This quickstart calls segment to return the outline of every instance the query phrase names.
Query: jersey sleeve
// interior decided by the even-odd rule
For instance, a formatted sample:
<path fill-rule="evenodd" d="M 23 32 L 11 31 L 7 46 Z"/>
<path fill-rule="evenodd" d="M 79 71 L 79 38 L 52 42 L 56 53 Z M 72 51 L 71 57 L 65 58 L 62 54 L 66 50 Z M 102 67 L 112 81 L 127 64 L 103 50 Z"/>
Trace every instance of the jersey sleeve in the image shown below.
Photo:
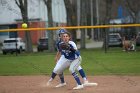
<path fill-rule="evenodd" d="M 70 47 L 72 50 L 77 50 L 77 46 L 76 45 L 73 41 L 69 41 Z"/>

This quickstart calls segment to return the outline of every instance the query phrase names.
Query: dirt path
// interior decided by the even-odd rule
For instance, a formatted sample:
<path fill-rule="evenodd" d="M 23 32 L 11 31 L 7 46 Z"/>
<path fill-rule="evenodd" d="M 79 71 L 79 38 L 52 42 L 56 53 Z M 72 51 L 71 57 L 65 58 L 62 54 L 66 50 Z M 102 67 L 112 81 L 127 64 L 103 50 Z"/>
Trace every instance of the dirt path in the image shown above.
<path fill-rule="evenodd" d="M 53 87 L 59 83 L 59 81 L 58 77 L 54 80 L 51 87 L 46 87 L 46 83 L 49 78 L 48 76 L 0 76 L 0 93 L 140 93 L 140 76 L 93 76 L 88 76 L 89 81 L 92 82 L 96 82 L 100 85 L 91 87 L 85 87 L 84 89 L 80 90 L 74 90 L 71 88 L 75 87 L 75 82 L 72 76 L 65 76 L 65 80 L 67 81 L 67 86 L 60 88 Z"/>

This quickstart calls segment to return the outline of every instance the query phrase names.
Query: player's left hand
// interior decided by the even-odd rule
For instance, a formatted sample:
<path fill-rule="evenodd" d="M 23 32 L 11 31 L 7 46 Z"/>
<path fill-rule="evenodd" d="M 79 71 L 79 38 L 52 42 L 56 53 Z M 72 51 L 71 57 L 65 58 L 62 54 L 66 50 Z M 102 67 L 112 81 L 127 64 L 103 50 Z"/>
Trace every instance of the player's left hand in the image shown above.
<path fill-rule="evenodd" d="M 69 43 L 63 42 L 60 44 L 60 48 L 63 50 L 69 50 L 70 48 L 70 47 Z"/>

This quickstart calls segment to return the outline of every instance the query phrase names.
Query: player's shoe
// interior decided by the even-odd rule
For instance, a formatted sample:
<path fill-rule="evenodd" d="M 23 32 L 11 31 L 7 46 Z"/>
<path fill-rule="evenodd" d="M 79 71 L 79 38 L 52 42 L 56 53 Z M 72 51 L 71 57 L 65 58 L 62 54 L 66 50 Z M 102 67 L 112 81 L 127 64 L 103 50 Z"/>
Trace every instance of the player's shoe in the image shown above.
<path fill-rule="evenodd" d="M 50 86 L 51 85 L 51 81 L 48 81 L 47 84 L 47 86 Z"/>
<path fill-rule="evenodd" d="M 99 84 L 97 83 L 90 83 L 86 80 L 85 82 L 84 80 L 83 86 L 97 86 Z"/>
<path fill-rule="evenodd" d="M 72 89 L 76 90 L 83 89 L 85 87 L 82 85 L 78 85 Z"/>
<path fill-rule="evenodd" d="M 56 88 L 66 86 L 66 81 L 65 83 L 61 83 L 54 87 L 58 87 Z"/>

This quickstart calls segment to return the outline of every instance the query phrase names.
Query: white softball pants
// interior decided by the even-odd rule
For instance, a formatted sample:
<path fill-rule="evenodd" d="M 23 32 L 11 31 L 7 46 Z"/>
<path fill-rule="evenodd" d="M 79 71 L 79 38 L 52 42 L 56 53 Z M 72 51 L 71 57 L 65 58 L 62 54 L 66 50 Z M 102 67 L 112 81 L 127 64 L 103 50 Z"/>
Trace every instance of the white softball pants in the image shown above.
<path fill-rule="evenodd" d="M 74 73 L 76 69 L 81 68 L 80 66 L 79 68 L 81 61 L 81 57 L 76 58 L 78 59 L 73 60 L 69 60 L 67 59 L 62 55 L 56 65 L 53 71 L 54 73 L 61 74 L 65 69 L 69 67 L 69 71 L 72 73 Z"/>

